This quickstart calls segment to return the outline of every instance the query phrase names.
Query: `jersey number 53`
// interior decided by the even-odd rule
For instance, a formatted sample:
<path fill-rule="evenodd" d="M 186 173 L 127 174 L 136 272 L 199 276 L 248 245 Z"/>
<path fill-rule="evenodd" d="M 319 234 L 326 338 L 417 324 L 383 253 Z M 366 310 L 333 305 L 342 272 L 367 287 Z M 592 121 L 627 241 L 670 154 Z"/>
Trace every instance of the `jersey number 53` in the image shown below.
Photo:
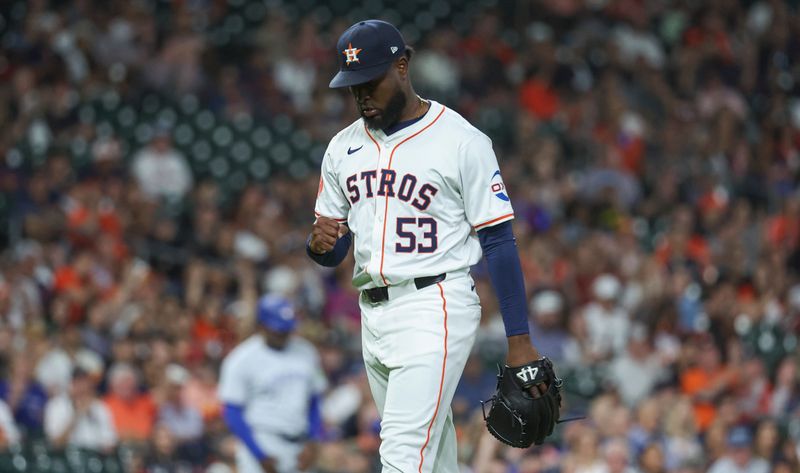
<path fill-rule="evenodd" d="M 437 226 L 437 222 L 434 218 L 426 217 L 398 217 L 396 220 L 396 232 L 400 240 L 395 244 L 395 251 L 398 253 L 411 253 L 415 251 L 419 253 L 432 253 L 438 248 Z"/>

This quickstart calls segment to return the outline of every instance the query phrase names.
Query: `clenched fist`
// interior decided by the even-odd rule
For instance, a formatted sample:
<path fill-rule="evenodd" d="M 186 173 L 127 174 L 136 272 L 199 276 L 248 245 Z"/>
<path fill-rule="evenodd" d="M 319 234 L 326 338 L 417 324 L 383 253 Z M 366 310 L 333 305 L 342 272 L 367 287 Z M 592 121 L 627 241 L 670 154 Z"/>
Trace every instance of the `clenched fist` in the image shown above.
<path fill-rule="evenodd" d="M 348 232 L 347 226 L 327 217 L 319 216 L 313 225 L 311 236 L 311 240 L 309 246 L 312 252 L 319 254 L 323 254 L 331 251 L 339 238 Z"/>

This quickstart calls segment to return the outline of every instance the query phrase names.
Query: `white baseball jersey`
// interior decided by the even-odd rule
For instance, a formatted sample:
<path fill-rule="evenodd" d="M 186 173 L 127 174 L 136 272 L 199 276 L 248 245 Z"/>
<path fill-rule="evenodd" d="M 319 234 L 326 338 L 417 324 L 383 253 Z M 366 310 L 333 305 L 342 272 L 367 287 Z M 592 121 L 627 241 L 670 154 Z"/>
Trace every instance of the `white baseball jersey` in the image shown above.
<path fill-rule="evenodd" d="M 381 131 L 368 130 L 361 118 L 337 134 L 330 142 L 323 159 L 315 214 L 346 222 L 353 233 L 355 263 L 353 284 L 360 289 L 397 284 L 414 278 L 461 270 L 478 262 L 482 255 L 478 239 L 473 231 L 512 219 L 514 215 L 489 138 L 454 111 L 432 100 L 430 108 L 421 120 L 388 136 Z"/>
<path fill-rule="evenodd" d="M 309 401 L 312 395 L 322 393 L 326 386 L 326 381 L 320 366 L 318 354 L 309 342 L 293 336 L 283 351 L 268 348 L 261 335 L 253 335 L 236 347 L 223 361 L 218 391 L 221 402 L 244 406 L 244 419 L 254 432 L 262 431 L 289 436 L 301 436 L 308 432 Z M 264 450 L 269 453 L 271 446 L 263 445 Z"/>

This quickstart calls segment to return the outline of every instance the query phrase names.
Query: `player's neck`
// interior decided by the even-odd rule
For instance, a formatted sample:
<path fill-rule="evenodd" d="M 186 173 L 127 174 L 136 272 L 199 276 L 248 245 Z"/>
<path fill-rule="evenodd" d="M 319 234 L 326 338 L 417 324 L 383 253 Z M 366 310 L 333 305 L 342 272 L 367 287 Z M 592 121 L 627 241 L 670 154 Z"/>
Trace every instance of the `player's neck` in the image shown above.
<path fill-rule="evenodd" d="M 398 122 L 405 122 L 423 116 L 427 111 L 430 105 L 429 102 L 425 101 L 415 93 L 411 88 L 407 94 L 408 99 L 405 107 L 399 118 Z"/>

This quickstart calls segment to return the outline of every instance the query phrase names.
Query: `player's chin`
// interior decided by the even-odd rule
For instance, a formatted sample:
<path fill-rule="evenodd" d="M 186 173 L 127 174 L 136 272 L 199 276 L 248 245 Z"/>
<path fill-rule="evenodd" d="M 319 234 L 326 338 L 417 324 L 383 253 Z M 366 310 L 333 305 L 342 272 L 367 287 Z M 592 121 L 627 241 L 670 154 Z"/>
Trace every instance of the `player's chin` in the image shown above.
<path fill-rule="evenodd" d="M 381 112 L 373 109 L 368 112 L 361 112 L 361 116 L 364 121 L 368 127 L 375 129 L 382 128 L 383 122 L 383 116 Z"/>

